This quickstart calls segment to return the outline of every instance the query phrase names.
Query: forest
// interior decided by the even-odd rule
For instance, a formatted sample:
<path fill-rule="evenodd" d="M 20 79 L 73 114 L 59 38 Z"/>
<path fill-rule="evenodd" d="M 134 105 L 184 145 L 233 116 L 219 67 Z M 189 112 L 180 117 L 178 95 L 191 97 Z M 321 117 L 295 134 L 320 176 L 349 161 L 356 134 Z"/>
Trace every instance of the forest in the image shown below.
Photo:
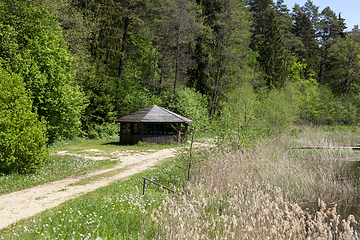
<path fill-rule="evenodd" d="M 346 27 L 346 20 L 329 7 L 321 9 L 309 0 L 304 5 L 286 6 L 282 0 L 213 0 L 38 0 L 32 1 L 0 0 L 0 172 L 26 172 L 44 164 L 48 146 L 59 140 L 79 137 L 96 138 L 116 134 L 119 129 L 114 123 L 115 119 L 154 104 L 161 106 L 194 120 L 195 124 L 189 130 L 236 137 L 243 145 L 257 137 L 292 130 L 293 124 L 325 125 L 355 125 L 359 124 L 360 104 L 360 32 L 358 25 Z"/>

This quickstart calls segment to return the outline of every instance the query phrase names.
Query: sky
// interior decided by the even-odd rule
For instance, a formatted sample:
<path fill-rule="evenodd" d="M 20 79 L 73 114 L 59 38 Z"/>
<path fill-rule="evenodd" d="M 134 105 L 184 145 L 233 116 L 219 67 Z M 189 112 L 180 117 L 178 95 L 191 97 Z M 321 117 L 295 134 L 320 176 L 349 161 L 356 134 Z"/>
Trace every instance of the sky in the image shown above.
<path fill-rule="evenodd" d="M 350 32 L 353 28 L 355 24 L 360 26 L 360 0 L 312 0 L 312 1 L 315 6 L 319 6 L 319 12 L 323 11 L 322 10 L 328 6 L 335 12 L 338 17 L 339 12 L 340 14 L 341 12 L 341 17 L 345 19 L 346 26 L 349 27 L 345 30 Z M 303 6 L 306 1 L 307 3 L 307 0 L 284 0 L 284 2 L 290 10 L 292 13 L 292 9 L 296 2 L 299 6 Z M 276 2 L 276 0 L 273 1 Z"/>

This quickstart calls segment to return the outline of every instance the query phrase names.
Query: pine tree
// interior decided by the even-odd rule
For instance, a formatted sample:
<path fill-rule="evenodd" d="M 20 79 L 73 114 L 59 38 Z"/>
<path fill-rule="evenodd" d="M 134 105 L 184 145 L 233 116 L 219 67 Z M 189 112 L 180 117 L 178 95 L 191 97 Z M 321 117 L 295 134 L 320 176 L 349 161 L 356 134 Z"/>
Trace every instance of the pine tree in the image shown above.
<path fill-rule="evenodd" d="M 257 61 L 258 61 L 265 74 L 266 85 L 270 88 L 279 88 L 283 86 L 285 82 L 286 76 L 285 72 L 286 68 L 285 64 L 286 54 L 283 39 L 283 34 L 282 34 L 278 18 L 278 14 L 272 7 L 272 1 L 266 0 L 254 0 L 250 2 L 251 11 L 254 17 L 254 27 L 251 44 L 251 48 L 258 53 Z"/>
<path fill-rule="evenodd" d="M 300 61 L 304 61 L 306 63 L 305 76 L 306 78 L 313 77 L 318 75 L 319 57 L 318 59 L 319 54 L 318 45 L 316 38 L 315 30 L 312 23 L 310 19 L 310 13 L 305 13 L 302 9 L 298 8 L 294 8 L 294 12 L 292 15 L 294 23 L 293 32 L 302 42 L 302 46 L 295 51 Z"/>
<path fill-rule="evenodd" d="M 251 54 L 248 49 L 250 38 L 250 26 L 251 16 L 245 5 L 245 2 L 240 0 L 233 1 L 221 0 L 204 0 L 198 2 L 202 10 L 203 31 L 197 42 L 195 56 L 196 63 L 195 67 L 192 71 L 192 76 L 190 84 L 205 92 L 210 100 L 210 116 L 214 117 L 217 112 L 220 100 L 223 98 L 225 93 L 237 86 L 248 77 L 250 71 L 248 65 L 251 58 Z"/>
<path fill-rule="evenodd" d="M 345 35 L 344 31 L 346 28 L 344 21 L 344 19 L 339 16 L 339 19 L 336 15 L 330 8 L 331 7 L 326 7 L 320 14 L 321 19 L 319 23 L 319 30 L 318 34 L 321 44 L 321 55 L 320 70 L 319 75 L 321 82 L 326 83 L 327 81 L 326 76 L 328 68 L 328 50 L 331 46 L 331 43 L 338 37 L 344 37 Z"/>

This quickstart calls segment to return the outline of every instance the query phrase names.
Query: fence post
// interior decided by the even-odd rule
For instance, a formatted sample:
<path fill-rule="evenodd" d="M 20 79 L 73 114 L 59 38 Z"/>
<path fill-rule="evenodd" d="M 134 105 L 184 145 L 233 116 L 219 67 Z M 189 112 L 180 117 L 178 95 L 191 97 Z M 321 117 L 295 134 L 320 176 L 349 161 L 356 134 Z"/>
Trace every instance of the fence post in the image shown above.
<path fill-rule="evenodd" d="M 144 179 L 143 188 L 143 195 L 145 195 L 146 179 Z"/>

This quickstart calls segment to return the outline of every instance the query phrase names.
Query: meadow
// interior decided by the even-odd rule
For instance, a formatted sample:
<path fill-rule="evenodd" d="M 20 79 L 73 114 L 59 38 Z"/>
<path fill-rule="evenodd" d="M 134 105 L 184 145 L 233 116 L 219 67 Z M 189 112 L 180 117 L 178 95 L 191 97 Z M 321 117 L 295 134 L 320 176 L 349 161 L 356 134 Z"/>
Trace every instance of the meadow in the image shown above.
<path fill-rule="evenodd" d="M 193 176 L 190 182 L 186 182 L 186 165 L 189 152 L 184 148 L 184 152 L 173 158 L 165 160 L 153 169 L 137 174 L 126 180 L 117 182 L 62 204 L 57 207 L 16 223 L 0 232 L 1 239 L 189 239 L 357 239 L 358 221 L 358 212 L 343 211 L 346 206 L 357 204 L 359 182 L 358 167 L 359 152 L 347 149 L 338 149 L 334 148 L 310 150 L 290 149 L 295 146 L 323 146 L 327 147 L 355 145 L 359 143 L 359 133 L 350 129 L 313 128 L 302 128 L 294 134 L 282 134 L 260 140 L 244 149 L 239 141 L 226 141 L 219 143 L 216 151 L 203 149 L 194 152 L 191 159 Z M 147 184 L 145 196 L 142 195 L 143 176 L 178 191 L 185 196 L 181 197 L 151 184 Z"/>

